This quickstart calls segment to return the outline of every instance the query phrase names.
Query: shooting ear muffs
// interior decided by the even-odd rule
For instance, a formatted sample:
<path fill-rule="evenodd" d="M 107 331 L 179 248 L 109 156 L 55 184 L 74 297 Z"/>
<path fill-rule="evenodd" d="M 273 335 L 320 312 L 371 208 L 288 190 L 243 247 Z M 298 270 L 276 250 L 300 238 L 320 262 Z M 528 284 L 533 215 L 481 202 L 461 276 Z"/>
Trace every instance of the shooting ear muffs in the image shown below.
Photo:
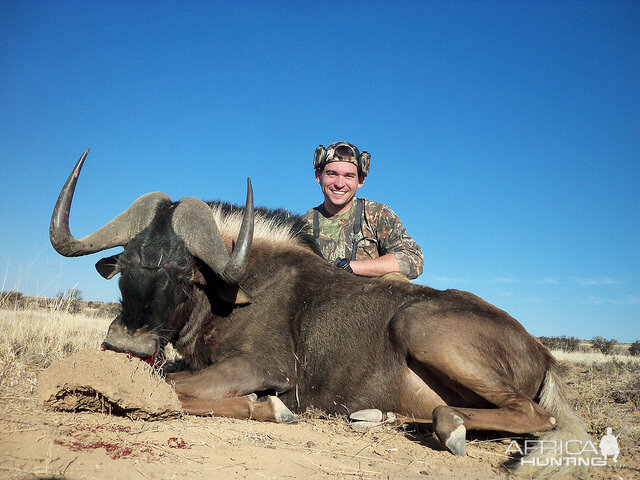
<path fill-rule="evenodd" d="M 313 163 L 314 167 L 314 169 L 318 169 L 322 167 L 325 162 L 326 158 L 327 155 L 326 150 L 323 145 L 319 145 L 316 149 L 314 155 Z"/>
<path fill-rule="evenodd" d="M 328 161 L 328 149 L 332 154 L 331 158 L 333 158 L 333 153 L 338 146 L 349 146 L 354 152 L 356 156 L 358 170 L 364 177 L 368 174 L 370 167 L 370 154 L 364 150 L 361 154 L 357 147 L 346 142 L 339 142 L 330 145 L 326 150 L 323 145 L 319 145 L 315 150 L 313 164 L 315 169 L 321 169 Z"/>
<path fill-rule="evenodd" d="M 365 177 L 368 173 L 370 168 L 370 153 L 365 151 L 363 151 L 359 156 L 359 168 L 362 172 Z"/>

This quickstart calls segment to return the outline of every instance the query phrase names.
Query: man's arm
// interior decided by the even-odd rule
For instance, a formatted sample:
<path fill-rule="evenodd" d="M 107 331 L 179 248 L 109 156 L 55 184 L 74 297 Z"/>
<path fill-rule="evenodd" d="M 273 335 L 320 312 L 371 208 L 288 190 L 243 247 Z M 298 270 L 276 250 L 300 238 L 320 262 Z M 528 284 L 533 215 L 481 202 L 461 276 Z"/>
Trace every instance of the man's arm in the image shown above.
<path fill-rule="evenodd" d="M 418 277 L 423 271 L 424 263 L 422 251 L 418 244 L 410 236 L 397 215 L 386 205 L 373 202 L 374 206 L 371 219 L 373 228 L 377 231 L 375 233 L 379 243 L 381 256 L 377 259 L 371 259 L 371 261 L 384 259 L 390 255 L 394 257 L 395 261 L 395 270 L 388 270 L 381 274 L 398 271 L 411 279 Z M 386 268 L 390 267 L 392 260 L 385 260 L 384 264 Z M 382 268 L 382 265 L 377 266 Z"/>
<path fill-rule="evenodd" d="M 393 253 L 389 253 L 377 258 L 358 260 L 354 260 L 349 263 L 355 275 L 371 277 L 378 277 L 391 272 L 396 272 L 400 271 L 399 264 L 397 258 Z"/>

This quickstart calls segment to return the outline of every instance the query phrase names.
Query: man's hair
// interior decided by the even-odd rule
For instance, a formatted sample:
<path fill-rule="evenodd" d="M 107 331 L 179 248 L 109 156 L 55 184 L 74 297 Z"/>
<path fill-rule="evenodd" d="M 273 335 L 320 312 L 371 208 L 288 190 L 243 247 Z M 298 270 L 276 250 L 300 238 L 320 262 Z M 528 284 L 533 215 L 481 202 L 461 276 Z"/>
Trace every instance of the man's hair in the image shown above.
<path fill-rule="evenodd" d="M 325 163 L 323 166 L 316 170 L 320 173 L 321 174 L 324 172 L 325 168 L 329 167 L 333 162 L 328 162 L 330 163 Z M 357 171 L 358 179 L 361 180 L 365 179 L 366 178 L 366 174 L 365 176 L 359 169 Z M 353 161 L 348 163 L 352 163 L 353 165 Z M 345 159 L 345 160 L 349 161 L 346 159 Z"/>
<path fill-rule="evenodd" d="M 334 158 L 339 156 L 340 160 L 344 158 L 345 160 L 350 159 L 356 160 L 354 154 L 353 150 L 349 147 L 344 145 L 337 147 L 334 154 Z"/>

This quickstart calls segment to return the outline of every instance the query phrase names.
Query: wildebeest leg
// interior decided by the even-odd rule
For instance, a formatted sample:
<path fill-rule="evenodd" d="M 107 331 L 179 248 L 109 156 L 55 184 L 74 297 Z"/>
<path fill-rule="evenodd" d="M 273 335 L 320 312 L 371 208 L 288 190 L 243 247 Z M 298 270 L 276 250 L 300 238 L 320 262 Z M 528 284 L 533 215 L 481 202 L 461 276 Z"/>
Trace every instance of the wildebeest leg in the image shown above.
<path fill-rule="evenodd" d="M 529 399 L 515 393 L 502 405 L 496 404 L 499 408 L 489 409 L 465 408 L 446 406 L 438 406 L 433 413 L 433 430 L 440 441 L 455 454 L 464 455 L 465 451 L 465 441 L 466 429 L 491 430 L 507 431 L 513 433 L 531 433 L 544 431 L 552 429 L 556 422 L 555 418 Z"/>
<path fill-rule="evenodd" d="M 449 389 L 446 405 L 437 406 L 432 414 L 434 432 L 441 442 L 455 454 L 464 455 L 466 429 L 496 430 L 517 433 L 534 433 L 552 429 L 557 421 L 551 415 L 531 400 L 540 388 L 548 365 L 535 349 L 535 344 L 509 342 L 509 331 L 489 331 L 493 324 L 480 316 L 459 315 L 454 318 L 438 317 L 427 317 L 421 312 L 410 307 L 393 324 L 393 333 L 406 349 L 408 357 Z M 472 331 L 481 332 L 488 336 L 486 340 L 468 339 L 468 333 Z M 509 355 L 499 356 L 500 350 L 509 351 Z M 454 406 L 458 401 L 467 405 L 458 407 Z M 488 349 L 493 350 L 490 356 L 486 353 Z"/>
<path fill-rule="evenodd" d="M 295 421 L 295 417 L 277 397 L 269 397 L 265 402 L 256 402 L 244 396 L 253 392 L 268 390 L 282 392 L 292 388 L 286 376 L 263 370 L 253 362 L 247 361 L 241 358 L 234 358 L 215 364 L 201 371 L 191 374 L 182 372 L 167 375 L 167 381 L 174 385 L 176 393 L 186 413 L 198 415 L 213 413 L 214 415 L 229 416 L 236 418 L 251 418 L 282 423 L 288 423 Z"/>
<path fill-rule="evenodd" d="M 167 373 L 166 376 L 167 381 L 173 381 L 193 375 L 193 372 L 189 371 L 179 371 L 177 372 Z"/>
<path fill-rule="evenodd" d="M 297 422 L 296 418 L 277 396 L 269 396 L 260 401 L 255 401 L 253 396 L 242 396 L 222 399 L 213 399 L 186 397 L 181 397 L 180 400 L 185 413 L 196 415 L 209 415 L 240 419 L 252 419 L 260 421 L 267 421 L 279 423 L 293 423 Z"/>

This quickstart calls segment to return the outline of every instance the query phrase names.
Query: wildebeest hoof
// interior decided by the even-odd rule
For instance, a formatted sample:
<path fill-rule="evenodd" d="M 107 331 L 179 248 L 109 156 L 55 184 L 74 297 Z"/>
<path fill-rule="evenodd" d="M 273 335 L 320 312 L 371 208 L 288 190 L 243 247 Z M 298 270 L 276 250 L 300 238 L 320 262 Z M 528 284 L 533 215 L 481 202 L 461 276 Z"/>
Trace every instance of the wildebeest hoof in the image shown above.
<path fill-rule="evenodd" d="M 466 430 L 465 426 L 461 424 L 452 431 L 448 439 L 444 443 L 447 448 L 454 454 L 460 456 L 465 456 L 466 452 Z"/>
<path fill-rule="evenodd" d="M 350 420 L 357 422 L 381 422 L 383 419 L 383 414 L 381 410 L 377 409 L 365 409 L 354 412 L 349 415 Z"/>
<path fill-rule="evenodd" d="M 286 423 L 293 424 L 298 423 L 297 418 L 279 398 L 275 396 L 269 396 L 267 400 L 268 404 L 269 404 L 274 415 L 274 421 L 277 423 Z"/>
<path fill-rule="evenodd" d="M 435 408 L 433 414 L 433 430 L 436 437 L 443 445 L 455 455 L 464 456 L 466 448 L 465 442 L 466 438 L 466 429 L 463 418 L 452 408 L 443 405 Z"/>

